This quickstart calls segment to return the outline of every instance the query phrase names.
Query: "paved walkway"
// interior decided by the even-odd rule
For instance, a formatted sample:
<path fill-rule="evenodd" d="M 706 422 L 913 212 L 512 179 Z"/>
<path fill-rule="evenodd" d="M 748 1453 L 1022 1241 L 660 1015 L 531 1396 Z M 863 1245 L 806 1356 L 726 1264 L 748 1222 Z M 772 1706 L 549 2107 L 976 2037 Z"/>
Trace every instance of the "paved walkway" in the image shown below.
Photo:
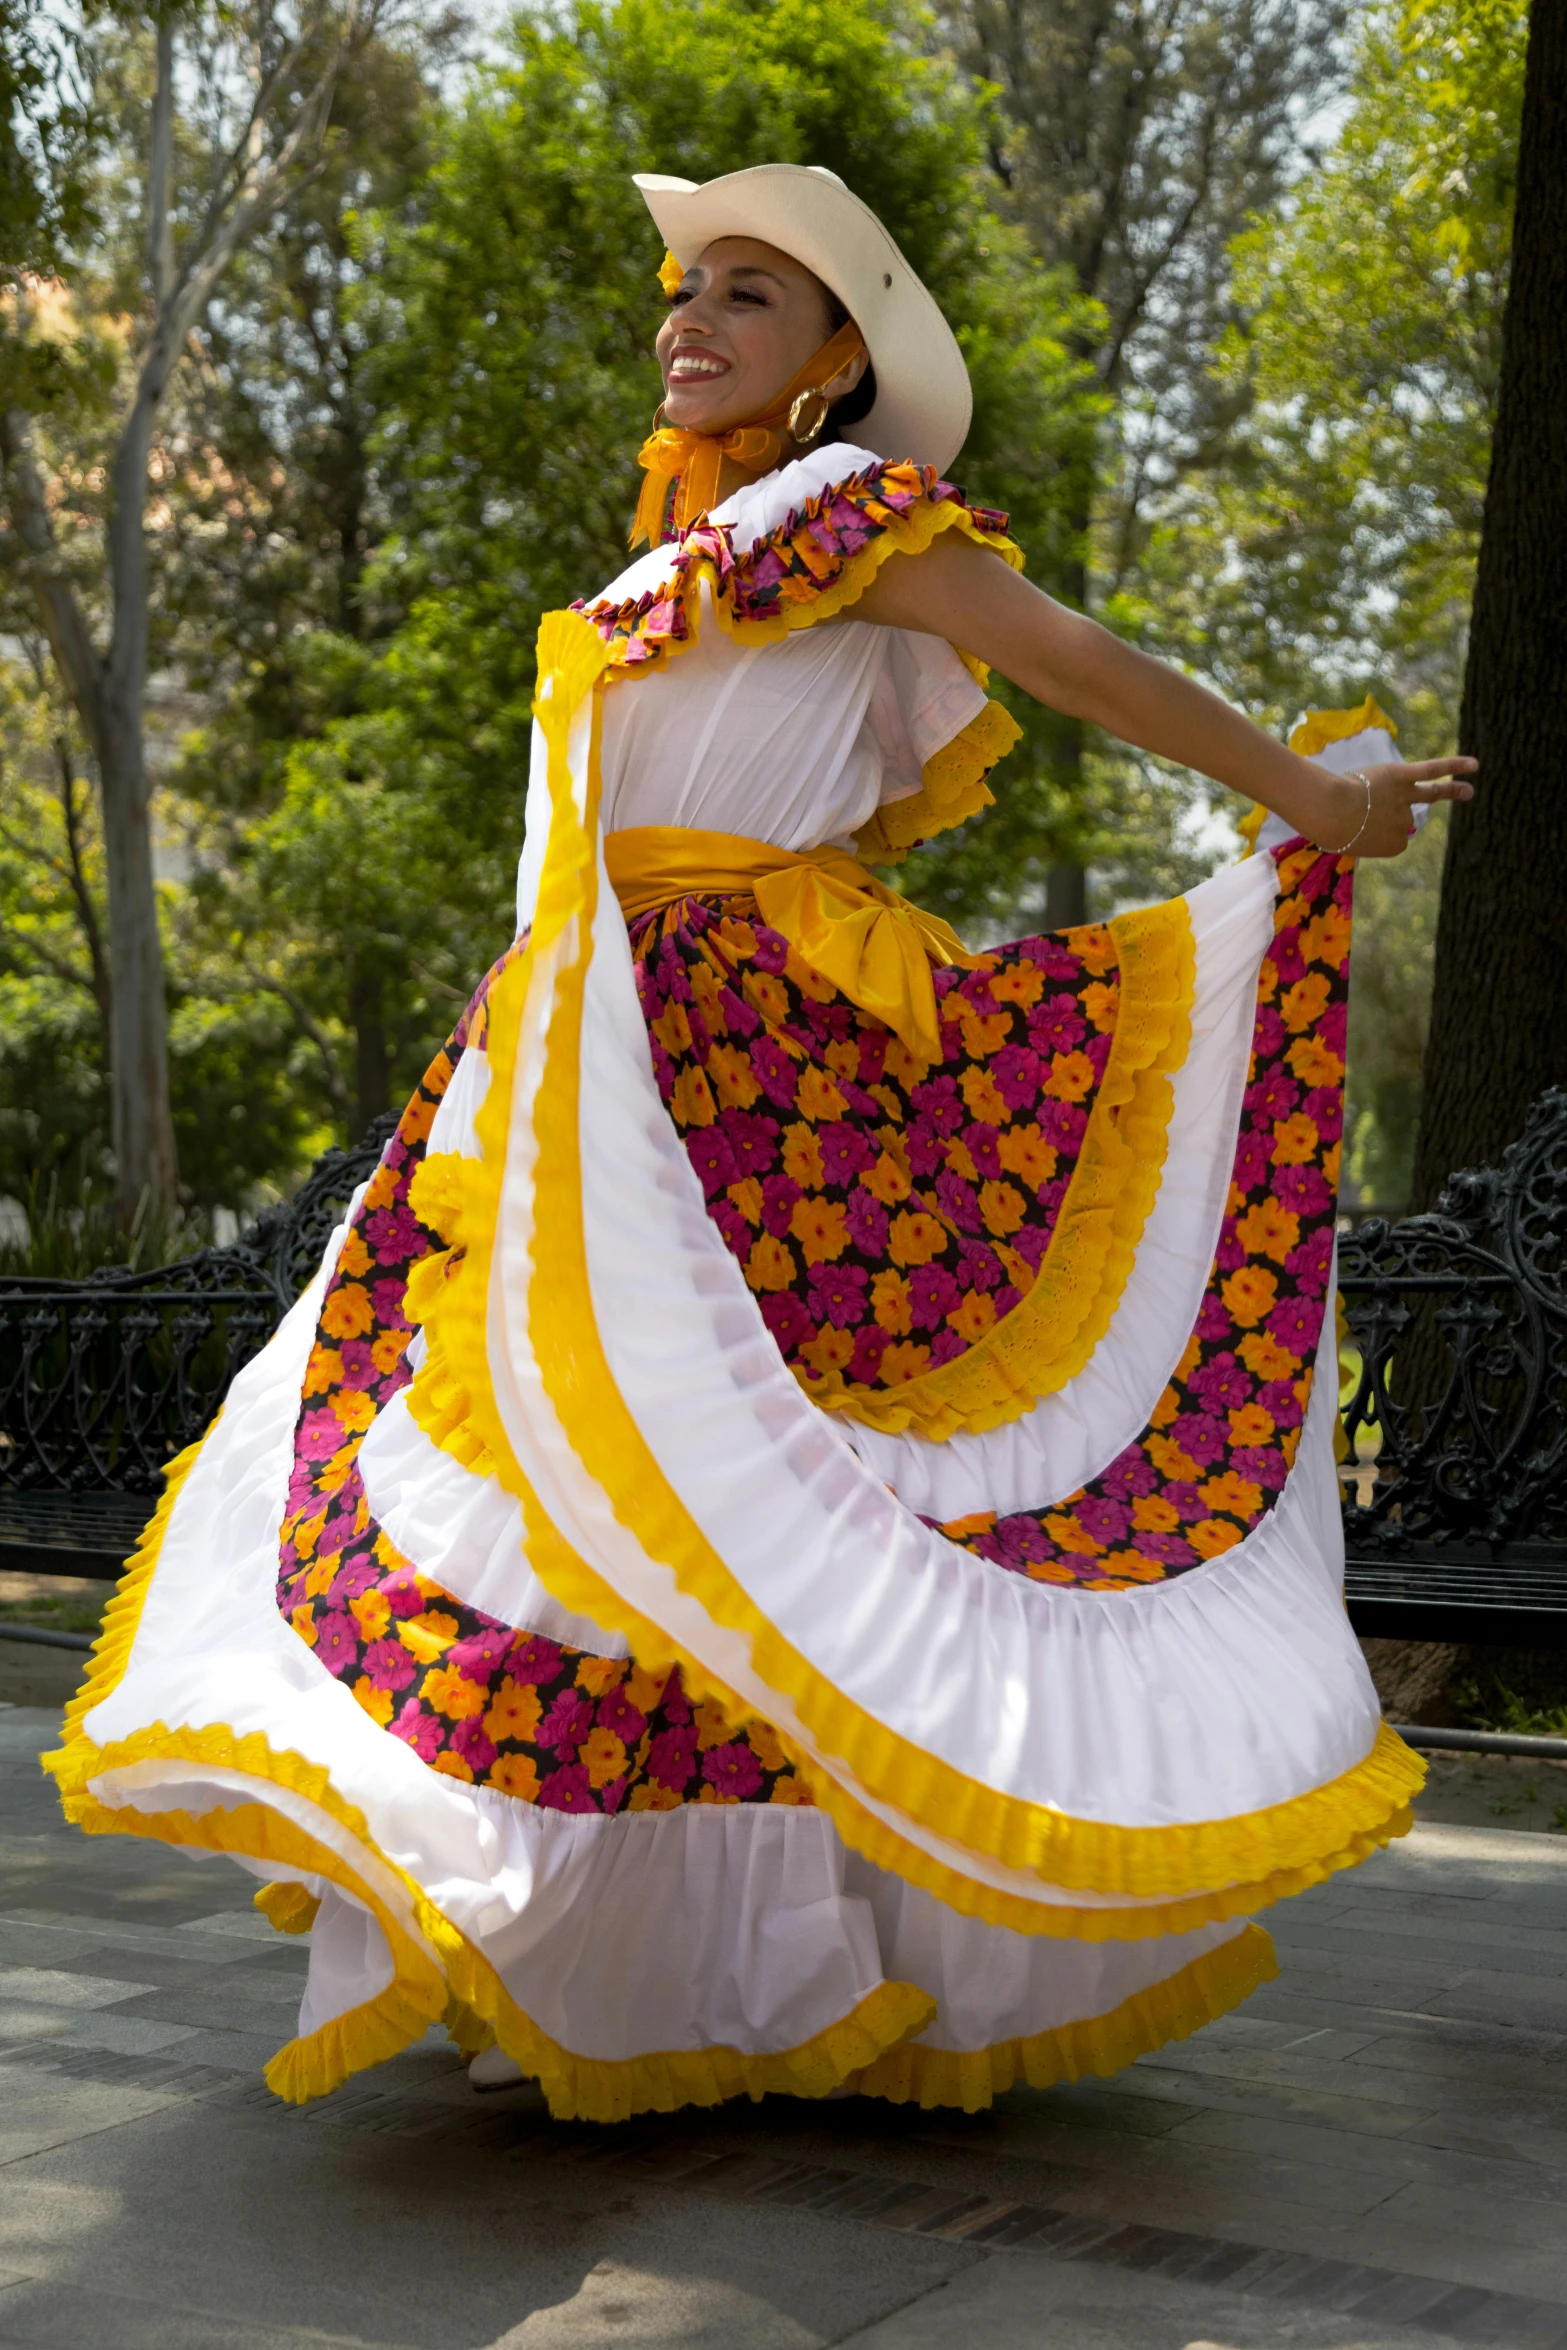
<path fill-rule="evenodd" d="M 55 1726 L 42 1704 L 0 1707 L 0 2344 L 90 2350 L 577 2350 L 602 2344 L 641 2350 L 1022 2350 L 1432 2350 L 1458 2342 L 1567 2350 L 1567 1838 L 1435 1823 L 1359 1872 L 1271 1913 L 1284 1973 L 1231 2019 L 1107 2083 L 1007 2095 L 988 2116 L 923 2115 L 856 2100 L 815 2107 L 779 2100 L 609 2129 L 552 2125 L 531 2090 L 478 2100 L 439 2036 L 303 2113 L 279 2107 L 258 2083 L 259 2066 L 291 2029 L 305 1953 L 258 1920 L 231 1865 L 64 1830 L 33 1759 Z"/>

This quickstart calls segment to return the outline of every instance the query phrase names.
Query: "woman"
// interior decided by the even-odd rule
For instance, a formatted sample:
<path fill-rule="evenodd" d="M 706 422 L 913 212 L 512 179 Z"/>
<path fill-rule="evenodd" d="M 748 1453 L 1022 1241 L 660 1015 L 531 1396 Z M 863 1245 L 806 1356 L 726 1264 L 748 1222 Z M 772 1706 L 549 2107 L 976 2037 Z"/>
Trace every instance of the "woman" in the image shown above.
<path fill-rule="evenodd" d="M 1416 805 L 1469 793 L 1464 759 L 1331 773 L 1028 586 L 1004 524 L 939 478 L 967 430 L 968 386 L 955 340 L 882 227 L 830 173 L 770 166 L 710 183 L 639 182 L 667 245 L 664 422 L 643 449 L 642 556 L 599 597 L 545 619 L 517 936 L 428 1074 L 312 1286 L 171 1482 L 50 1765 L 80 1822 L 230 1853 L 267 1882 L 257 1904 L 314 1943 L 299 2032 L 267 2072 L 283 2096 L 316 2095 L 445 2020 L 484 2086 L 536 2075 L 555 2113 L 598 2118 L 774 2090 L 981 2105 L 1010 2082 L 1108 2070 L 1225 2010 L 1272 1970 L 1254 1910 L 1361 1858 L 1404 1826 L 1419 1767 L 1383 1726 L 1341 1605 L 1330 1280 L 1353 859 L 1401 850 Z M 1170 904 L 977 957 L 865 871 L 979 809 L 1015 727 L 982 692 L 987 662 L 1045 701 L 1252 794 L 1277 814 L 1254 857 Z"/>

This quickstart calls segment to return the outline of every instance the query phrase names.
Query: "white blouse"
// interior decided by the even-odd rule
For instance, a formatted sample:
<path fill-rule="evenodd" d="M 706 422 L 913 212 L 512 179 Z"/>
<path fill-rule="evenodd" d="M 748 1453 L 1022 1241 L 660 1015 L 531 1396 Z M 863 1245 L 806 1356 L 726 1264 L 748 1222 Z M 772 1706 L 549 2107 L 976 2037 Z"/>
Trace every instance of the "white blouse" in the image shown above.
<path fill-rule="evenodd" d="M 832 841 L 847 847 L 879 806 L 917 793 L 923 766 L 983 711 L 987 696 L 946 639 L 847 619 L 823 621 L 762 645 L 737 643 L 717 622 L 711 588 L 704 585 L 693 637 L 654 671 L 612 673 L 604 694 L 601 749 L 603 833 L 641 826 L 681 826 L 741 835 L 800 852 Z M 712 512 L 739 550 L 750 550 L 829 484 L 880 463 L 870 452 L 843 443 L 817 451 L 742 489 Z M 518 895 L 519 928 L 531 919 L 547 824 L 547 798 L 537 799 L 543 764 L 536 748 Z M 671 581 L 670 545 L 645 553 L 587 605 L 589 610 L 655 595 Z"/>

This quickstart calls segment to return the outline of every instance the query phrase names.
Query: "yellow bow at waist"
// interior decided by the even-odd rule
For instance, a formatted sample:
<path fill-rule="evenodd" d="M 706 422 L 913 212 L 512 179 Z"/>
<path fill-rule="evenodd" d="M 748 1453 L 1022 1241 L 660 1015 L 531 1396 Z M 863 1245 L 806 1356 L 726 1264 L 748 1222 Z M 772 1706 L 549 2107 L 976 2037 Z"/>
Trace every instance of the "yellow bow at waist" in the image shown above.
<path fill-rule="evenodd" d="M 764 925 L 782 934 L 799 955 L 853 1003 L 894 1031 L 912 1054 L 929 1063 L 942 1058 L 932 966 L 980 966 L 948 925 L 884 886 L 849 852 L 829 845 L 799 854 L 744 836 L 690 828 L 653 826 L 613 831 L 603 840 L 608 874 L 628 922 L 687 896 L 752 894 Z"/>

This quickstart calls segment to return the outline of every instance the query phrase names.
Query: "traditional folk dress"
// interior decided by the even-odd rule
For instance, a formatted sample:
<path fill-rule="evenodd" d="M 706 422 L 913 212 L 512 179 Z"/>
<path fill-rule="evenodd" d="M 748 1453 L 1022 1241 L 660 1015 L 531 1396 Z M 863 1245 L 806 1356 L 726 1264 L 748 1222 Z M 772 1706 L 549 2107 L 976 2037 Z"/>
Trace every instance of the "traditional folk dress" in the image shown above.
<path fill-rule="evenodd" d="M 500 2043 L 563 2115 L 608 2118 L 768 2090 L 981 2106 L 1007 2085 L 1108 2071 L 1223 2012 L 1274 1971 L 1256 1910 L 1358 1861 L 1405 1826 L 1420 1767 L 1386 1728 L 1342 1604 L 1332 1298 L 1352 866 L 1296 839 L 1259 852 L 1173 902 L 973 957 L 865 871 L 978 810 L 1014 729 L 971 663 L 938 639 L 853 621 L 852 604 L 879 567 L 953 529 L 1015 563 L 1003 522 L 924 469 L 834 445 L 757 481 L 576 610 L 545 619 L 517 935 L 428 1072 L 309 1288 L 170 1482 L 51 1763 L 73 1819 L 240 1859 L 281 1929 L 313 1928 L 299 2032 L 267 2070 L 284 2097 L 317 2095 L 445 2021 L 465 2051 Z"/>

